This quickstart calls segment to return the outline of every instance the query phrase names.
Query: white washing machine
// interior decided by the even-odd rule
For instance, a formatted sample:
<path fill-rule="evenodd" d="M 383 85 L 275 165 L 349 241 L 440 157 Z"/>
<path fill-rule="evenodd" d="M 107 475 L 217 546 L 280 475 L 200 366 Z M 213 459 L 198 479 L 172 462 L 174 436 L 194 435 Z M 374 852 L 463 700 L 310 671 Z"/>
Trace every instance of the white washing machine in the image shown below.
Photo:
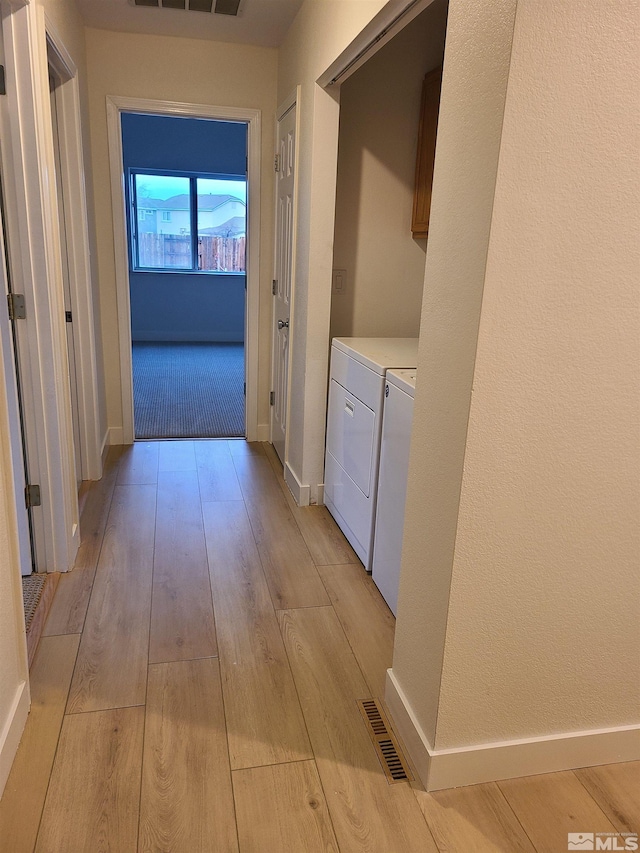
<path fill-rule="evenodd" d="M 372 571 L 372 577 L 393 613 L 396 615 L 403 534 L 407 482 L 409 467 L 409 449 L 412 425 L 416 370 L 389 370 L 386 375 L 385 396 L 381 444 Z"/>
<path fill-rule="evenodd" d="M 417 363 L 418 338 L 334 338 L 332 343 L 325 468 L 324 499 L 326 505 L 367 570 L 371 571 L 382 415 L 386 373 L 389 368 L 415 368 Z"/>

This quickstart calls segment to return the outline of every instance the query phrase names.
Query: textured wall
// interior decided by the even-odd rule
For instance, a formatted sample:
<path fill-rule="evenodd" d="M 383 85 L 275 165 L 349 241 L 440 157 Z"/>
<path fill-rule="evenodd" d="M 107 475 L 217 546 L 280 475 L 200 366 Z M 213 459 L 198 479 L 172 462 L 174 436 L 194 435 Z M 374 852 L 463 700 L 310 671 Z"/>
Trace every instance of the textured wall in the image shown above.
<path fill-rule="evenodd" d="M 122 117 L 123 155 L 125 167 L 149 168 L 181 171 L 206 172 L 224 175 L 246 175 L 247 137 L 246 124 L 241 122 L 215 121 L 124 113 Z"/>
<path fill-rule="evenodd" d="M 639 702 L 637 604 L 639 599 L 638 388 L 639 373 L 638 210 L 634 193 L 638 183 L 637 4 L 556 3 L 519 4 L 510 58 L 508 3 L 470 5 L 451 0 L 431 233 L 429 245 L 395 653 L 393 671 L 429 741 L 438 749 L 631 724 L 637 720 Z M 486 82 L 498 95 L 508 68 L 506 100 L 481 98 Z M 495 131 L 501 136 L 498 168 L 488 168 L 496 149 Z M 501 20 L 505 51 L 495 51 Z"/>
<path fill-rule="evenodd" d="M 638 3 L 601 4 L 573 1 L 558 5 L 551 2 L 518 5 L 469 423 L 436 743 L 440 747 L 631 724 L 640 720 L 640 639 L 637 617 L 640 594 L 640 475 L 638 434 L 640 371 L 639 230 L 640 129 L 638 29 Z"/>
<path fill-rule="evenodd" d="M 240 342 L 244 341 L 245 315 L 245 275 L 158 273 L 130 273 L 130 287 L 132 330 L 132 340 L 137 341 L 197 341 Z"/>
<path fill-rule="evenodd" d="M 458 511 L 475 356 L 508 75 L 516 0 L 450 0 L 421 324 L 418 370 L 393 671 L 430 742 L 434 742 L 447 620 L 450 581 L 454 557 Z"/>
<path fill-rule="evenodd" d="M 411 229 L 415 167 L 422 84 L 425 73 L 441 64 L 444 50 L 447 5 L 446 0 L 437 0 L 349 78 L 341 87 L 338 173 L 333 267 L 347 270 L 347 290 L 332 299 L 331 336 L 418 336 L 425 270 L 426 239 L 413 239 Z"/>

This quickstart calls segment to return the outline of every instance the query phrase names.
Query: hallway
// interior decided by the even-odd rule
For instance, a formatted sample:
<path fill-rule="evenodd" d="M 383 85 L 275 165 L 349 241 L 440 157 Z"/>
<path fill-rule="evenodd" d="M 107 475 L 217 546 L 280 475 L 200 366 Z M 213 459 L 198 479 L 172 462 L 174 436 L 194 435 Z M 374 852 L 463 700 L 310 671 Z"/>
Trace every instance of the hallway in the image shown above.
<path fill-rule="evenodd" d="M 146 442 L 110 450 L 104 477 L 90 488 L 82 514 L 82 542 L 74 571 L 62 576 L 31 673 L 32 711 L 0 807 L 0 847 L 12 853 L 78 853 L 154 851 L 201 853 L 431 853 L 540 853 L 566 851 L 567 832 L 638 832 L 638 762 L 553 774 L 427 794 L 407 782 L 387 784 L 355 701 L 384 695 L 385 672 L 392 662 L 394 619 L 324 507 L 297 508 L 284 483 L 280 464 L 270 445 L 231 441 Z"/>

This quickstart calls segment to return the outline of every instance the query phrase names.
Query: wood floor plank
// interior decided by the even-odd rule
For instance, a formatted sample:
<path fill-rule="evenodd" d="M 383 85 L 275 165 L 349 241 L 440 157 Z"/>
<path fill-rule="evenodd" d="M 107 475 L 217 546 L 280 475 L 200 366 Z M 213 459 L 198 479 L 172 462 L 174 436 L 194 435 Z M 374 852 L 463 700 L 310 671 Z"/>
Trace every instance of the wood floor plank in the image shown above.
<path fill-rule="evenodd" d="M 12 853 L 32 853 L 34 848 L 57 746 L 70 684 L 80 639 L 79 635 L 66 634 L 41 639 L 30 674 L 31 710 L 0 804 L 0 847 Z"/>
<path fill-rule="evenodd" d="M 418 804 L 408 783 L 388 785 L 355 701 L 370 694 L 332 606 L 283 611 L 278 615 L 333 824 L 341 853 L 436 853 L 437 849 Z"/>
<path fill-rule="evenodd" d="M 572 771 L 556 773 L 501 781 L 497 783 L 538 853 L 554 853 L 567 848 L 567 833 L 595 832 L 612 832 L 616 829 L 582 785 Z"/>
<path fill-rule="evenodd" d="M 160 442 L 137 441 L 132 445 L 125 447 L 120 460 L 117 482 L 118 485 L 152 485 L 157 483 L 158 465 Z"/>
<path fill-rule="evenodd" d="M 214 658 L 154 665 L 149 667 L 149 684 L 145 724 L 144 755 L 138 850 L 142 853 L 192 853 L 199 851 L 210 853 L 231 853 L 238 850 L 232 790 L 218 663 Z M 135 846 L 123 849 L 136 850 Z"/>
<path fill-rule="evenodd" d="M 272 444 L 264 443 L 264 452 L 269 460 L 288 505 L 297 523 L 314 562 L 317 566 L 346 564 L 359 562 L 358 558 L 331 515 L 324 506 L 312 506 L 298 507 L 284 479 L 283 467 Z"/>
<path fill-rule="evenodd" d="M 246 455 L 264 455 L 263 442 L 250 442 L 244 439 L 227 439 L 227 445 L 233 458 Z"/>
<path fill-rule="evenodd" d="M 77 554 L 73 569 L 61 576 L 43 634 L 43 636 L 70 633 L 80 633 L 83 627 L 112 499 L 119 468 L 119 464 L 124 448 L 119 446 L 109 448 L 101 480 L 93 483 L 87 492 L 80 521 L 81 541 Z"/>
<path fill-rule="evenodd" d="M 160 472 L 158 480 L 149 659 L 153 663 L 209 657 L 217 654 L 217 649 L 211 590 L 197 473 L 193 471 Z"/>
<path fill-rule="evenodd" d="M 330 603 L 327 594 L 300 531 L 274 475 L 272 467 L 264 453 L 250 451 L 232 456 L 274 605 L 278 609 L 322 606 Z"/>
<path fill-rule="evenodd" d="M 619 832 L 640 832 L 640 761 L 636 761 L 581 769 L 575 771 L 575 774 Z"/>
<path fill-rule="evenodd" d="M 159 471 L 196 471 L 196 462 L 194 444 L 193 440 L 172 440 L 159 442 Z"/>
<path fill-rule="evenodd" d="M 535 853 L 535 849 L 498 787 L 493 783 L 431 793 L 414 788 L 414 792 L 438 847 L 442 851 L 464 851 L 468 853 Z"/>
<path fill-rule="evenodd" d="M 195 442 L 195 453 L 201 497 L 203 502 L 237 500 L 242 500 L 242 495 L 227 441 L 213 440 Z"/>
<path fill-rule="evenodd" d="M 362 563 L 337 566 L 318 566 L 318 570 L 328 592 L 332 603 L 373 696 L 384 697 L 387 669 L 392 665 L 395 624 L 395 619 L 370 576 L 365 572 Z"/>
<path fill-rule="evenodd" d="M 143 738 L 144 708 L 136 707 L 67 716 L 64 720 L 36 846 L 36 853 L 79 853 L 86 851 L 117 853 L 136 850 Z"/>
<path fill-rule="evenodd" d="M 146 689 L 155 520 L 156 485 L 116 486 L 84 629 L 66 712 L 72 713 L 143 704 Z"/>
<path fill-rule="evenodd" d="M 217 627 L 223 687 L 226 708 L 231 765 L 233 769 L 285 762 L 313 757 L 287 657 L 244 504 L 235 502 L 203 503 L 203 509 Z"/>
<path fill-rule="evenodd" d="M 233 783 L 241 853 L 264 853 L 268 851 L 303 851 L 307 853 L 340 853 L 338 848 L 315 763 L 311 760 L 293 763 L 235 771 L 233 775 Z"/>

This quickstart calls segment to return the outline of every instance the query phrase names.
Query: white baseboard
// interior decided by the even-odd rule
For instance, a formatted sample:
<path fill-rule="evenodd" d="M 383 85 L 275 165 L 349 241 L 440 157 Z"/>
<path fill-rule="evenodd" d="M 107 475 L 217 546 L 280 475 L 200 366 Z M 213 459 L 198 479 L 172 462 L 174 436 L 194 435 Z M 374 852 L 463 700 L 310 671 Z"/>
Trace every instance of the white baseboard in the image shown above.
<path fill-rule="evenodd" d="M 30 695 L 28 682 L 23 681 L 16 689 L 13 701 L 6 721 L 0 733 L 0 797 L 2 796 L 11 768 L 26 722 L 30 706 Z"/>
<path fill-rule="evenodd" d="M 124 432 L 122 427 L 110 427 L 108 430 L 108 446 L 116 446 L 124 444 Z"/>
<path fill-rule="evenodd" d="M 110 445 L 109 440 L 109 430 L 107 429 L 104 435 L 101 443 L 100 456 L 101 463 L 100 472 L 100 477 L 102 477 Z"/>
<path fill-rule="evenodd" d="M 421 728 L 391 669 L 387 673 L 385 699 L 395 725 L 426 790 L 431 791 L 506 779 L 619 762 L 638 760 L 640 756 L 640 726 L 625 726 L 600 730 L 572 732 L 512 741 L 479 744 L 461 748 L 437 750 L 432 747 Z"/>
<path fill-rule="evenodd" d="M 287 462 L 284 467 L 284 479 L 298 505 L 301 506 L 308 506 L 310 502 L 310 486 L 301 484 L 295 472 L 291 468 Z"/>
<path fill-rule="evenodd" d="M 287 462 L 284 467 L 284 479 L 299 506 L 308 506 L 310 497 L 310 486 L 302 484 L 293 470 Z"/>
<path fill-rule="evenodd" d="M 267 422 L 267 424 L 257 424 L 257 435 L 256 440 L 262 442 L 270 442 L 270 426 Z"/>

